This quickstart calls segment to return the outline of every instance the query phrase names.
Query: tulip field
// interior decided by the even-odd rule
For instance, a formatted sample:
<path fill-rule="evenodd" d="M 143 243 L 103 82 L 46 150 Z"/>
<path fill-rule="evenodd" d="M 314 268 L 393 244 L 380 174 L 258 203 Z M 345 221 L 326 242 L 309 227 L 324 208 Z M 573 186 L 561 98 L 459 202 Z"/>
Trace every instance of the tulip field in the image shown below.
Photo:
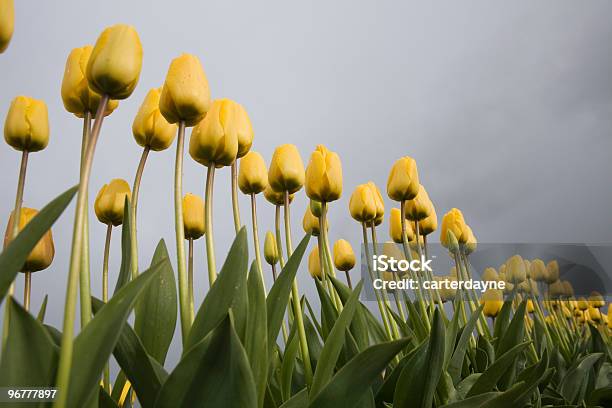
<path fill-rule="evenodd" d="M 476 234 L 459 208 L 447 210 L 440 216 L 420 179 L 416 161 L 405 151 L 388 158 L 389 179 L 349 186 L 344 184 L 341 157 L 319 144 L 305 163 L 296 145 L 282 143 L 267 160 L 253 149 L 254 132 L 246 108 L 232 99 L 212 99 L 207 77 L 198 56 L 187 53 L 170 58 L 162 87 L 150 89 L 133 118 L 132 133 L 142 152 L 132 180 L 111 179 L 97 192 L 89 188 L 97 144 L 105 135 L 104 118 L 118 110 L 138 85 L 143 62 L 143 47 L 135 27 L 119 23 L 103 30 L 93 45 L 76 44 L 68 55 L 58 99 L 82 126 L 79 184 L 68 186 L 40 210 L 26 207 L 24 197 L 37 183 L 27 178 L 27 165 L 45 153 L 50 134 L 46 101 L 12 94 L 4 126 L 4 140 L 22 160 L 15 172 L 17 189 L 11 214 L 3 214 L 6 230 L 0 261 L 0 303 L 3 319 L 0 367 L 0 407 L 138 407 L 333 408 L 337 407 L 392 408 L 612 407 L 612 310 L 600 293 L 575 294 L 572 284 L 562 277 L 557 259 L 529 258 L 514 253 L 499 263 L 477 271 L 471 260 L 479 250 Z M 156 237 L 157 248 L 151 260 L 139 256 L 139 241 L 153 239 L 138 233 L 138 196 L 147 158 L 165 149 L 175 150 L 173 192 L 174 206 L 165 214 L 175 225 L 174 237 Z M 47 299 L 31 299 L 37 273 L 54 263 L 53 225 L 65 211 L 73 226 L 67 270 L 55 270 L 56 284 L 66 290 L 65 303 L 52 306 L 63 311 L 63 325 L 54 328 L 45 318 Z M 408 261 L 428 259 L 434 241 L 439 241 L 452 267 L 445 271 L 409 268 L 404 275 L 377 271 L 369 260 L 381 253 Z M 364 246 L 354 249 L 346 239 L 330 240 L 329 207 L 337 205 L 342 194 L 349 197 L 347 211 L 355 222 L 353 231 Z M 227 199 L 214 194 L 217 172 L 231 173 L 233 219 L 225 219 L 213 213 L 213 200 Z M 194 160 L 207 173 L 202 192 L 183 192 L 183 160 Z M 13 23 L 13 0 L 0 0 L 0 52 L 10 47 Z M 90 248 L 88 214 L 94 214 L 106 231 L 104 248 Z M 406 278 L 420 283 L 415 290 L 370 289 L 375 281 L 393 282 Z M 236 234 L 228 254 L 216 250 L 214 233 L 224 227 Z M 295 276 L 308 270 L 316 288 L 316 296 L 306 297 Z M 202 302 L 194 299 L 194 276 L 206 276 L 209 288 Z M 480 292 L 458 284 L 475 279 L 504 285 Z M 258 225 L 258 205 L 274 209 L 274 225 Z M 166 361 L 174 337 L 181 346 L 179 361 Z M 102 267 L 89 265 L 93 250 L 105 254 Z M 307 201 L 305 214 L 291 213 L 293 201 Z M 33 401 L 28 389 L 52 390 Z M 238 207 L 239 193 L 249 198 L 249 209 Z M 100 294 L 91 289 L 91 280 L 104 282 Z M 110 269 L 109 258 L 122 260 L 118 271 Z M 205 269 L 194 263 L 194 256 L 206 256 Z M 25 281 L 23 294 L 15 290 L 15 280 Z M 385 209 L 384 195 L 396 205 Z M 426 290 L 425 281 L 440 284 Z M 366 286 L 375 298 L 365 299 Z"/>

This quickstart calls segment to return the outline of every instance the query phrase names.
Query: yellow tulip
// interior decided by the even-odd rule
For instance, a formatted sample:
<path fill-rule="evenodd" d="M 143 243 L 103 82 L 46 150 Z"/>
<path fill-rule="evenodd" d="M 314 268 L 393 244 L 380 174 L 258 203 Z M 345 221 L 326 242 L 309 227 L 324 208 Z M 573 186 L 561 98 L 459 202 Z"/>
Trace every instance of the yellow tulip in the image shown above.
<path fill-rule="evenodd" d="M 376 200 L 372 189 L 366 184 L 362 184 L 357 186 L 350 197 L 349 208 L 351 216 L 358 222 L 370 222 L 375 219 L 377 212 Z"/>
<path fill-rule="evenodd" d="M 162 114 L 169 123 L 176 123 L 184 120 L 186 126 L 190 127 L 199 123 L 207 113 L 211 106 L 211 102 L 210 91 L 207 78 L 198 57 L 190 54 L 183 54 L 171 61 L 161 93 L 159 104 L 159 108 Z"/>
<path fill-rule="evenodd" d="M 463 243 L 467 242 L 467 233 L 468 235 L 467 227 L 462 213 L 458 208 L 453 208 L 445 214 L 442 220 L 440 236 L 440 241 L 443 246 L 447 248 L 449 244 L 448 239 L 448 233 L 449 231 L 453 233 L 458 242 Z"/>
<path fill-rule="evenodd" d="M 320 219 L 312 214 L 309 205 L 305 211 L 302 224 L 304 229 L 305 233 L 310 234 L 317 237 L 320 233 Z M 329 229 L 329 222 L 326 218 L 326 228 Z"/>
<path fill-rule="evenodd" d="M 438 291 L 439 294 L 441 299 L 444 303 L 455 300 L 457 290 L 452 288 L 450 285 L 443 285 Z M 456 276 L 447 276 L 445 277 L 434 277 L 435 280 L 439 280 L 441 281 L 447 279 L 452 280 L 456 280 Z"/>
<path fill-rule="evenodd" d="M 334 152 L 329 151 L 324 145 L 318 145 L 310 157 L 310 161 L 306 169 L 305 178 L 305 188 L 307 196 L 312 199 L 322 202 L 331 202 L 339 199 L 342 193 L 342 166 L 338 155 Z"/>
<path fill-rule="evenodd" d="M 561 281 L 563 288 L 563 295 L 566 297 L 573 297 L 574 295 L 574 290 L 572 285 L 569 281 L 565 280 L 563 281 Z"/>
<path fill-rule="evenodd" d="M 390 225 L 389 234 L 392 240 L 396 243 L 403 243 L 402 234 L 402 227 L 401 223 L 404 222 L 406 223 L 406 232 L 408 241 L 413 241 L 415 236 L 412 228 L 410 224 L 406 222 L 404 218 L 401 214 L 401 210 L 397 208 L 392 208 L 391 211 L 389 221 Z"/>
<path fill-rule="evenodd" d="M 268 183 L 264 191 L 264 195 L 267 201 L 274 205 L 284 205 L 284 193 L 275 191 Z M 292 202 L 294 195 L 290 193 L 289 198 L 289 202 Z M 268 179 L 269 182 L 269 176 Z"/>
<path fill-rule="evenodd" d="M 304 184 L 305 176 L 304 168 L 302 160 L 298 150 L 296 146 L 291 144 L 286 144 L 278 147 L 274 151 L 269 170 L 268 177 L 269 183 L 274 190 L 278 192 L 282 192 L 287 191 L 291 194 L 296 192 L 301 189 Z"/>
<path fill-rule="evenodd" d="M 66 110 L 79 118 L 83 118 L 87 111 L 95 116 L 102 96 L 90 89 L 86 76 L 86 69 L 93 47 L 90 45 L 73 49 L 70 53 L 67 59 L 61 89 L 61 94 L 63 103 Z M 118 107 L 118 101 L 109 99 L 104 114 L 106 116 L 113 112 Z"/>
<path fill-rule="evenodd" d="M 49 267 L 53 260 L 55 253 L 54 244 L 51 229 L 49 229 L 42 237 L 34 247 L 27 257 L 25 262 L 21 269 L 21 272 L 35 272 L 43 270 Z M 38 214 L 37 210 L 30 208 L 22 207 L 20 212 L 19 221 L 19 231 L 22 231 L 29 222 Z M 14 210 L 10 215 L 4 239 L 4 248 L 6 248 L 12 239 L 14 216 Z"/>
<path fill-rule="evenodd" d="M 314 247 L 308 258 L 308 270 L 310 274 L 313 278 L 317 278 L 321 279 L 322 277 L 320 261 L 319 254 L 318 246 L 314 246 Z"/>
<path fill-rule="evenodd" d="M 419 186 L 420 186 L 416 162 L 410 157 L 406 156 L 397 160 L 392 167 L 387 184 L 387 194 L 392 200 L 399 201 L 411 200 L 418 194 Z"/>
<path fill-rule="evenodd" d="M 589 297 L 589 303 L 591 307 L 598 308 L 605 306 L 605 302 L 602 295 L 598 292 L 597 291 L 593 291 Z"/>
<path fill-rule="evenodd" d="M 480 304 L 484 305 L 483 310 L 483 314 L 488 317 L 495 318 L 500 311 L 503 305 L 503 293 L 501 290 L 491 289 L 487 289 L 480 300 Z"/>
<path fill-rule="evenodd" d="M 7 49 L 12 37 L 14 29 L 14 0 L 0 0 L 0 53 L 2 53 Z"/>
<path fill-rule="evenodd" d="M 95 44 L 88 62 L 86 73 L 89 85 L 97 93 L 108 96 L 112 99 L 125 99 L 130 96 L 138 83 L 142 65 L 143 51 L 139 36 L 133 26 L 118 24 L 107 28 L 101 33 Z"/>
<path fill-rule="evenodd" d="M 419 184 L 418 194 L 412 199 L 406 201 L 405 212 L 405 217 L 412 221 L 425 219 L 429 214 L 432 204 L 427 192 L 423 186 Z"/>
<path fill-rule="evenodd" d="M 374 182 L 371 181 L 366 184 L 372 191 L 375 200 L 376 206 L 376 211 L 375 222 L 378 220 L 382 221 L 385 211 L 384 200 L 381 193 L 380 189 L 378 187 Z"/>
<path fill-rule="evenodd" d="M 238 184 L 241 191 L 245 194 L 258 194 L 263 191 L 264 191 L 268 183 L 268 174 L 265 162 L 262 156 L 258 152 L 250 151 L 241 159 L 240 163 L 238 179 Z"/>
<path fill-rule="evenodd" d="M 17 96 L 11 103 L 5 122 L 4 131 L 5 141 L 13 148 L 20 151 L 36 152 L 42 150 L 48 145 L 49 139 L 49 128 L 47 107 L 44 101 L 24 96 Z"/>
<path fill-rule="evenodd" d="M 251 122 L 248 115 L 246 111 L 242 105 L 238 104 L 237 109 L 237 127 L 238 149 L 237 158 L 241 158 L 246 155 L 249 151 L 252 145 L 254 137 L 254 133 Z"/>
<path fill-rule="evenodd" d="M 494 268 L 491 267 L 487 267 L 483 272 L 482 276 L 482 280 L 485 281 L 490 282 L 499 281 L 499 276 L 497 272 Z"/>
<path fill-rule="evenodd" d="M 535 309 L 533 300 L 529 299 L 527 301 L 526 308 L 528 313 L 533 313 Z"/>
<path fill-rule="evenodd" d="M 322 204 L 318 201 L 310 199 L 309 202 L 310 209 L 313 215 L 317 217 L 320 217 L 322 213 Z"/>
<path fill-rule="evenodd" d="M 556 260 L 551 260 L 546 266 L 547 274 L 546 272 L 545 279 L 546 283 L 551 284 L 559 279 L 559 268 L 558 264 Z"/>
<path fill-rule="evenodd" d="M 600 311 L 598 308 L 590 307 L 589 308 L 587 312 L 587 313 L 589 321 L 596 323 L 598 323 L 602 320 L 602 316 Z"/>
<path fill-rule="evenodd" d="M 191 239 L 196 240 L 205 234 L 204 206 L 204 201 L 200 196 L 188 193 L 183 197 L 182 205 L 183 213 L 184 234 L 186 239 Z"/>
<path fill-rule="evenodd" d="M 541 282 L 545 280 L 544 279 L 546 274 L 546 267 L 544 263 L 541 259 L 535 259 L 531 262 L 530 267 L 530 272 L 531 278 L 537 282 Z"/>
<path fill-rule="evenodd" d="M 608 307 L 608 311 L 607 316 L 611 317 L 607 319 L 608 328 L 611 329 L 612 329 L 612 302 Z"/>
<path fill-rule="evenodd" d="M 548 289 L 549 291 L 549 297 L 554 298 L 558 298 L 564 295 L 564 289 L 563 285 L 561 281 L 558 280 L 550 284 Z"/>
<path fill-rule="evenodd" d="M 213 164 L 217 167 L 228 166 L 232 164 L 236 158 L 238 146 L 237 135 L 237 123 L 236 119 L 237 103 L 228 99 L 222 99 L 214 101 L 210 109 L 203 120 L 193 128 L 190 141 L 189 152 L 192 158 L 196 161 L 206 166 Z"/>
<path fill-rule="evenodd" d="M 277 245 L 276 240 L 274 235 L 271 231 L 267 231 L 265 238 L 264 247 L 264 257 L 267 263 L 271 265 L 275 265 L 279 261 L 279 257 Z"/>
<path fill-rule="evenodd" d="M 526 274 L 525 265 L 521 256 L 517 254 L 508 259 L 506 263 L 506 275 L 509 282 L 516 284 L 523 282 L 526 278 Z"/>
<path fill-rule="evenodd" d="M 589 303 L 584 297 L 580 297 L 577 302 L 577 307 L 578 309 L 583 311 L 588 309 L 589 305 Z"/>
<path fill-rule="evenodd" d="M 350 243 L 344 239 L 340 239 L 334 244 L 333 249 L 333 259 L 335 267 L 339 270 L 345 272 L 351 270 L 355 265 L 356 260 L 354 252 L 352 247 Z"/>
<path fill-rule="evenodd" d="M 123 221 L 125 198 L 131 199 L 131 194 L 129 185 L 124 179 L 113 179 L 110 183 L 102 186 L 97 195 L 95 200 L 94 207 L 95 213 L 99 221 L 104 224 L 111 224 L 115 226 L 121 225 Z"/>
<path fill-rule="evenodd" d="M 524 261 L 526 273 L 527 278 L 531 278 L 531 261 L 527 260 L 529 259 L 524 259 Z"/>
<path fill-rule="evenodd" d="M 160 88 L 153 88 L 147 94 L 142 104 L 139 109 L 132 126 L 132 131 L 137 143 L 143 147 L 147 147 L 154 151 L 159 151 L 167 149 L 172 143 L 177 133 L 177 126 L 169 123 L 159 111 L 160 92 Z"/>
<path fill-rule="evenodd" d="M 475 251 L 477 246 L 477 240 L 471 228 L 467 225 L 466 226 L 467 234 L 467 238 L 465 244 L 464 242 L 464 246 L 466 254 L 469 254 Z"/>
<path fill-rule="evenodd" d="M 437 213 L 436 215 L 435 208 L 432 203 L 429 211 L 429 215 L 425 218 L 419 221 L 418 220 L 419 226 L 419 231 L 420 235 L 426 236 L 436 231 L 438 226 Z"/>

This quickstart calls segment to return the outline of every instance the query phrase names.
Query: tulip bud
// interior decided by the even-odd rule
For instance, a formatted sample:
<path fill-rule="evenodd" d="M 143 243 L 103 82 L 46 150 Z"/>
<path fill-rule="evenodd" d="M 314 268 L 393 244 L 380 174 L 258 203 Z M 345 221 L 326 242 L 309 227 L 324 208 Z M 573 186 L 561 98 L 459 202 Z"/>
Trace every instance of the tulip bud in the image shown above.
<path fill-rule="evenodd" d="M 271 162 L 268 177 L 269 183 L 275 191 L 282 192 L 287 191 L 291 194 L 296 192 L 301 189 L 304 184 L 305 176 L 302 160 L 296 146 L 291 144 L 286 144 L 280 146 L 275 149 Z"/>
<path fill-rule="evenodd" d="M 350 214 L 357 222 L 370 222 L 374 220 L 376 216 L 376 211 L 377 211 L 375 198 L 371 188 L 366 184 L 361 184 L 356 187 L 350 198 L 349 205 Z"/>
<path fill-rule="evenodd" d="M 380 214 L 382 215 L 377 215 L 377 217 L 373 220 L 375 226 L 379 226 L 384 220 L 384 214 Z"/>
<path fill-rule="evenodd" d="M 503 293 L 501 290 L 489 289 L 481 296 L 480 304 L 484 305 L 483 310 L 483 314 L 488 317 L 495 318 L 500 311 L 503 305 Z"/>
<path fill-rule="evenodd" d="M 578 309 L 583 311 L 588 309 L 589 305 L 588 301 L 583 297 L 580 297 L 577 302 L 577 307 Z"/>
<path fill-rule="evenodd" d="M 268 202 L 275 205 L 283 205 L 284 203 L 284 192 L 278 192 L 276 191 L 268 184 L 264 190 L 264 195 Z M 289 202 L 292 202 L 293 198 L 293 194 L 289 194 Z M 268 179 L 269 181 L 269 176 Z"/>
<path fill-rule="evenodd" d="M 311 277 L 316 278 L 314 277 L 321 279 L 322 277 L 320 261 L 319 254 L 318 246 L 314 246 L 314 247 L 308 258 L 308 269 Z"/>
<path fill-rule="evenodd" d="M 459 250 L 459 244 L 455 235 L 452 230 L 447 230 L 446 239 L 446 247 L 452 254 L 456 254 Z"/>
<path fill-rule="evenodd" d="M 62 99 L 65 109 L 69 112 L 80 118 L 84 117 L 86 112 L 94 114 L 97 112 L 101 97 L 98 93 L 92 91 L 86 78 L 86 72 L 87 66 L 93 47 L 89 45 L 82 47 L 73 49 L 70 53 L 67 59 L 62 83 L 61 92 Z M 103 115 L 107 116 L 113 112 L 118 106 L 118 101 L 114 100 L 109 100 Z"/>
<path fill-rule="evenodd" d="M 177 126 L 167 122 L 160 112 L 159 108 L 160 92 L 160 88 L 153 88 L 147 94 L 134 120 L 132 127 L 133 134 L 138 144 L 143 147 L 147 147 L 154 151 L 159 151 L 167 149 L 172 143 L 177 133 Z"/>
<path fill-rule="evenodd" d="M 599 309 L 597 308 L 590 307 L 587 311 L 589 321 L 593 322 L 594 323 L 599 323 L 602 319 L 601 313 Z"/>
<path fill-rule="evenodd" d="M 545 280 L 544 279 L 546 274 L 546 267 L 544 263 L 541 259 L 535 259 L 531 262 L 530 267 L 530 272 L 531 278 L 537 282 L 541 282 Z"/>
<path fill-rule="evenodd" d="M 490 267 L 488 267 L 483 271 L 482 278 L 483 281 L 492 282 L 499 281 L 499 276 L 494 268 Z"/>
<path fill-rule="evenodd" d="M 382 219 L 385 213 L 384 200 L 380 191 L 376 184 L 371 181 L 366 184 L 372 191 L 373 195 L 376 205 L 376 213 L 375 220 Z"/>
<path fill-rule="evenodd" d="M 468 233 L 462 212 L 458 208 L 454 208 L 445 214 L 442 220 L 440 235 L 440 242 L 444 247 L 448 248 L 448 232 L 451 231 L 458 243 L 465 243 L 468 237 Z"/>
<path fill-rule="evenodd" d="M 238 104 L 237 107 L 237 127 L 238 149 L 237 158 L 241 158 L 246 155 L 249 151 L 252 145 L 254 137 L 254 134 L 251 122 L 248 115 L 246 111 L 242 105 Z"/>
<path fill-rule="evenodd" d="M 454 301 L 456 296 L 456 289 L 453 289 L 451 285 L 444 285 L 438 290 L 441 300 L 445 303 L 450 301 Z M 441 281 L 447 279 L 452 280 L 456 280 L 456 276 L 449 276 L 445 277 L 435 277 L 433 278 Z"/>
<path fill-rule="evenodd" d="M 279 257 L 277 245 L 275 237 L 272 232 L 268 231 L 265 236 L 264 249 L 264 257 L 267 263 L 271 265 L 275 265 L 279 261 Z"/>
<path fill-rule="evenodd" d="M 14 29 L 14 0 L 0 0 L 0 53 L 2 53 L 7 49 L 12 37 Z"/>
<path fill-rule="evenodd" d="M 531 263 L 528 259 L 524 259 L 526 273 L 526 277 L 529 278 L 531 278 Z"/>
<path fill-rule="evenodd" d="M 205 234 L 204 206 L 204 201 L 200 196 L 188 193 L 183 198 L 182 204 L 183 212 L 183 216 L 184 234 L 186 239 L 191 239 L 196 240 Z"/>
<path fill-rule="evenodd" d="M 340 271 L 344 271 L 345 272 L 351 270 L 355 265 L 356 260 L 354 252 L 352 247 L 349 242 L 343 239 L 340 239 L 334 244 L 333 249 L 333 259 L 335 267 Z"/>
<path fill-rule="evenodd" d="M 310 234 L 317 237 L 320 233 L 320 219 L 312 214 L 310 207 L 307 207 L 304 215 L 303 222 L 303 228 L 306 234 Z M 326 228 L 329 228 L 328 220 L 326 218 Z"/>
<path fill-rule="evenodd" d="M 320 217 L 322 213 L 322 204 L 318 201 L 310 199 L 309 202 L 310 209 L 312 213 L 315 217 Z"/>
<path fill-rule="evenodd" d="M 429 215 L 425 218 L 419 221 L 419 231 L 420 235 L 426 236 L 436 231 L 438 226 L 437 215 L 434 207 L 432 203 L 429 211 Z"/>
<path fill-rule="evenodd" d="M 425 219 L 429 214 L 430 209 L 433 206 L 427 192 L 423 186 L 419 184 L 418 194 L 412 199 L 406 201 L 405 210 L 405 217 L 412 221 Z"/>
<path fill-rule="evenodd" d="M 318 145 L 310 157 L 310 161 L 306 169 L 305 180 L 305 187 L 307 196 L 312 199 L 322 202 L 331 202 L 337 200 L 342 195 L 342 166 L 338 155 L 334 152 L 329 151 L 324 145 Z"/>
<path fill-rule="evenodd" d="M 159 109 L 166 120 L 170 123 L 176 123 L 184 120 L 186 126 L 190 127 L 199 123 L 204 117 L 210 108 L 211 104 L 210 90 L 206 76 L 199 59 L 195 56 L 190 54 L 183 54 L 178 57 L 173 59 L 168 70 L 159 101 Z"/>
<path fill-rule="evenodd" d="M 549 297 L 554 298 L 554 299 L 562 297 L 564 294 L 564 289 L 563 285 L 561 281 L 558 280 L 549 285 Z"/>
<path fill-rule="evenodd" d="M 194 160 L 206 166 L 213 163 L 216 166 L 229 166 L 235 161 L 238 147 L 237 135 L 236 118 L 237 103 L 228 99 L 214 100 L 211 108 L 206 115 L 203 120 L 194 127 L 191 136 L 189 148 L 189 153 Z"/>
<path fill-rule="evenodd" d="M 113 179 L 110 183 L 102 186 L 97 195 L 95 200 L 94 207 L 95 213 L 99 221 L 104 224 L 111 224 L 115 226 L 121 225 L 123 221 L 125 198 L 131 199 L 130 187 L 126 181 L 122 179 Z"/>
<path fill-rule="evenodd" d="M 605 306 L 605 302 L 602 296 L 599 292 L 595 291 L 593 291 L 589 297 L 589 303 L 591 307 L 598 308 Z"/>
<path fill-rule="evenodd" d="M 118 24 L 105 29 L 97 39 L 88 61 L 86 73 L 89 85 L 97 93 L 108 96 L 112 99 L 125 99 L 130 96 L 138 83 L 142 65 L 143 50 L 139 37 L 134 27 L 122 24 Z"/>
<path fill-rule="evenodd" d="M 42 150 L 48 145 L 49 137 L 49 128 L 47 107 L 44 101 L 31 98 L 24 96 L 17 96 L 11 103 L 10 107 L 5 120 L 4 133 L 5 141 L 13 148 L 20 151 L 36 152 Z"/>
<path fill-rule="evenodd" d="M 23 272 L 35 272 L 43 270 L 49 267 L 53 260 L 55 252 L 53 239 L 51 229 L 49 229 L 42 237 L 34 247 L 27 257 L 25 262 L 20 271 Z M 22 207 L 20 212 L 19 221 L 19 231 L 22 231 L 25 227 L 38 213 L 38 211 L 30 208 Z M 14 210 L 10 215 L 5 234 L 4 244 L 5 249 L 12 240 L 14 217 Z"/>
<path fill-rule="evenodd" d="M 573 297 L 574 295 L 574 290 L 572 285 L 569 281 L 565 280 L 563 281 L 561 281 L 563 286 L 563 293 L 565 297 Z"/>
<path fill-rule="evenodd" d="M 414 240 L 414 232 L 410 224 L 406 222 L 404 218 L 401 214 L 401 210 L 396 208 L 392 208 L 391 211 L 389 221 L 390 225 L 389 234 L 392 240 L 396 243 L 403 243 L 402 234 L 402 222 L 406 223 L 406 232 L 408 241 Z"/>
<path fill-rule="evenodd" d="M 527 300 L 526 308 L 528 313 L 533 313 L 535 309 L 534 304 L 534 302 L 530 299 Z"/>
<path fill-rule="evenodd" d="M 241 191 L 245 194 L 257 194 L 265 190 L 268 183 L 268 174 L 265 162 L 262 156 L 258 153 L 254 151 L 250 151 L 241 159 L 240 163 L 238 179 L 238 185 Z"/>
<path fill-rule="evenodd" d="M 546 283 L 550 284 L 558 280 L 560 275 L 559 274 L 559 268 L 558 264 L 556 260 L 551 260 L 546 266 L 547 272 L 545 278 Z"/>
<path fill-rule="evenodd" d="M 476 250 L 477 244 L 477 240 L 473 233 L 472 229 L 467 225 L 466 226 L 467 234 L 467 238 L 465 243 L 464 244 L 464 250 L 465 248 L 466 255 L 468 255 Z"/>
<path fill-rule="evenodd" d="M 517 254 L 511 257 L 506 263 L 506 275 L 509 282 L 517 284 L 523 282 L 526 278 L 525 265 L 521 256 Z"/>
<path fill-rule="evenodd" d="M 418 193 L 420 184 L 419 183 L 418 173 L 416 163 L 411 157 L 405 156 L 396 161 L 393 166 L 390 173 L 387 184 L 387 194 L 392 200 L 399 201 L 412 200 Z"/>

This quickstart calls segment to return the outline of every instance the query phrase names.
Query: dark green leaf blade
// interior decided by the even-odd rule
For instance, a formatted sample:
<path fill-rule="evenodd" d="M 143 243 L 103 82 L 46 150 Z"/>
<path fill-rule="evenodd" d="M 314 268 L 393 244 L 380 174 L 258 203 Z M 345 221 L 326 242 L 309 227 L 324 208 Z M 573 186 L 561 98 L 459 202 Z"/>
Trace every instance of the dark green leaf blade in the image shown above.
<path fill-rule="evenodd" d="M 246 351 L 255 380 L 258 398 L 258 406 L 262 406 L 264 400 L 267 376 L 268 365 L 267 326 L 267 315 L 265 297 L 265 291 L 256 262 L 252 262 L 247 282 L 248 302 L 249 302 L 246 327 L 245 346 Z"/>

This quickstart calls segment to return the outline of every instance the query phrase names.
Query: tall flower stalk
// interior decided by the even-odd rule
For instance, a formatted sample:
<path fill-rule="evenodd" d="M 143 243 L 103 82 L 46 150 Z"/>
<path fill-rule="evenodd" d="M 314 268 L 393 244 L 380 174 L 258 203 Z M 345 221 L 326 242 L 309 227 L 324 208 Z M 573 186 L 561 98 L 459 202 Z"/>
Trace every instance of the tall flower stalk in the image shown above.
<path fill-rule="evenodd" d="M 135 175 L 132 190 L 132 198 L 130 208 L 130 217 L 131 221 L 130 225 L 131 231 L 131 274 L 133 280 L 138 276 L 139 271 L 138 262 L 138 249 L 137 226 L 137 209 L 140 186 L 145 166 L 150 150 L 149 146 L 144 146 Z"/>

